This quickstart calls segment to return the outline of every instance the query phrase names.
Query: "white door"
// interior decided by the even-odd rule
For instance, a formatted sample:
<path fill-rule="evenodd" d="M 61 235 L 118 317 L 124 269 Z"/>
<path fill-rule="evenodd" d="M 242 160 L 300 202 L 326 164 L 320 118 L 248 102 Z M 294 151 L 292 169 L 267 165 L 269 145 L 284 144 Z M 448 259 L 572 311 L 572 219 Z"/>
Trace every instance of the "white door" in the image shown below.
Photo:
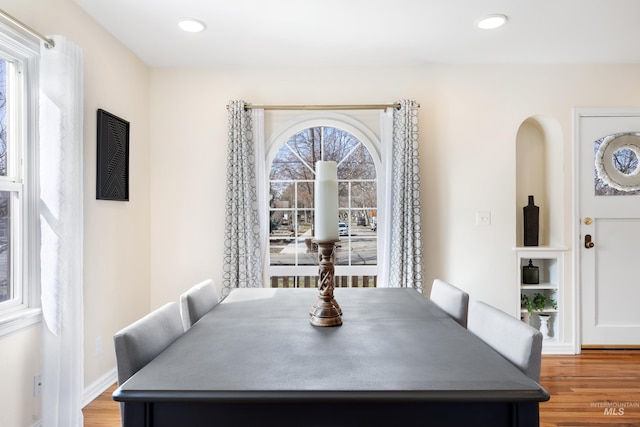
<path fill-rule="evenodd" d="M 610 110 L 588 110 L 576 111 L 578 170 L 578 187 L 579 239 L 577 250 L 580 271 L 581 317 L 582 347 L 620 347 L 640 345 L 640 178 L 638 162 L 640 155 L 640 109 Z"/>

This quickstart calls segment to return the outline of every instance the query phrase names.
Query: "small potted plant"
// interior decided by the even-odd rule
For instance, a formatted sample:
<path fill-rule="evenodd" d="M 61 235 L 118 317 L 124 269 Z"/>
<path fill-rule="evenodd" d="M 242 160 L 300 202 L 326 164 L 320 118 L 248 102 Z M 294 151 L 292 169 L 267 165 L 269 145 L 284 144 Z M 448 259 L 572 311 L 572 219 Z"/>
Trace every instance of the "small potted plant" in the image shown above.
<path fill-rule="evenodd" d="M 541 313 L 548 307 L 557 309 L 557 303 L 555 299 L 543 293 L 536 293 L 532 298 L 525 294 L 521 294 L 521 306 L 526 309 L 530 317 L 536 312 L 540 320 L 540 330 L 543 334 L 544 339 L 549 339 L 548 331 L 549 333 L 548 323 L 550 315 Z"/>

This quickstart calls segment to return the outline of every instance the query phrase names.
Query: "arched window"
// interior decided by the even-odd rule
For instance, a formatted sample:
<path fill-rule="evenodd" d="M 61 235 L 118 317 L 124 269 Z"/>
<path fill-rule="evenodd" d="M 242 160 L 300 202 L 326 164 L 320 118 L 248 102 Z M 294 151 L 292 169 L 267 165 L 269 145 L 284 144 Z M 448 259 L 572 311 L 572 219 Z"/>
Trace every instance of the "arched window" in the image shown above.
<path fill-rule="evenodd" d="M 339 228 L 340 240 L 336 248 L 336 287 L 376 287 L 378 264 L 377 214 L 378 210 L 378 170 L 380 163 L 375 137 L 345 123 L 338 123 L 327 120 L 317 119 L 312 121 L 302 121 L 273 137 L 266 170 L 269 182 L 268 206 L 269 230 L 269 281 L 271 287 L 313 287 L 317 286 L 318 266 L 317 247 L 313 244 L 314 230 L 314 196 L 315 162 L 321 160 L 334 160 L 338 165 L 339 207 Z"/>

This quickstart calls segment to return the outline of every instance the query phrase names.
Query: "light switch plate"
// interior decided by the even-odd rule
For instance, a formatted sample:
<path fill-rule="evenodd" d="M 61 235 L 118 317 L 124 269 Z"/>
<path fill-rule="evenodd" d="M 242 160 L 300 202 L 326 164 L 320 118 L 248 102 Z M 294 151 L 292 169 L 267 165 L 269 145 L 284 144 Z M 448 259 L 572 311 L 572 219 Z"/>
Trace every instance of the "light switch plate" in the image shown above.
<path fill-rule="evenodd" d="M 486 226 L 491 225 L 491 212 L 489 211 L 477 211 L 476 214 L 476 225 L 479 226 Z"/>

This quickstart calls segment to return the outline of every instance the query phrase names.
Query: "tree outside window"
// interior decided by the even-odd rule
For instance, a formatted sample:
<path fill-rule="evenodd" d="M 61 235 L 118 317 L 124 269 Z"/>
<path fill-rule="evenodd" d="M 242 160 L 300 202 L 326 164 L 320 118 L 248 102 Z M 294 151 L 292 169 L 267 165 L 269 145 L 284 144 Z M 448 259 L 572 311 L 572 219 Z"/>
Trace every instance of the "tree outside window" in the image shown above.
<path fill-rule="evenodd" d="M 347 232 L 341 234 L 336 253 L 336 265 L 353 269 L 353 275 L 361 275 L 363 266 L 373 267 L 374 272 L 377 265 L 377 235 L 373 226 L 377 209 L 377 184 L 375 164 L 369 151 L 364 144 L 348 132 L 334 127 L 312 127 L 297 133 L 283 143 L 273 160 L 269 173 L 270 186 L 269 203 L 270 241 L 270 266 L 289 266 L 288 271 L 295 271 L 296 267 L 318 265 L 317 249 L 313 243 L 315 162 L 322 160 L 334 160 L 338 165 L 339 199 L 339 221 L 347 226 Z M 298 271 L 303 276 L 312 270 Z M 299 286 L 296 278 L 290 286 Z"/>

